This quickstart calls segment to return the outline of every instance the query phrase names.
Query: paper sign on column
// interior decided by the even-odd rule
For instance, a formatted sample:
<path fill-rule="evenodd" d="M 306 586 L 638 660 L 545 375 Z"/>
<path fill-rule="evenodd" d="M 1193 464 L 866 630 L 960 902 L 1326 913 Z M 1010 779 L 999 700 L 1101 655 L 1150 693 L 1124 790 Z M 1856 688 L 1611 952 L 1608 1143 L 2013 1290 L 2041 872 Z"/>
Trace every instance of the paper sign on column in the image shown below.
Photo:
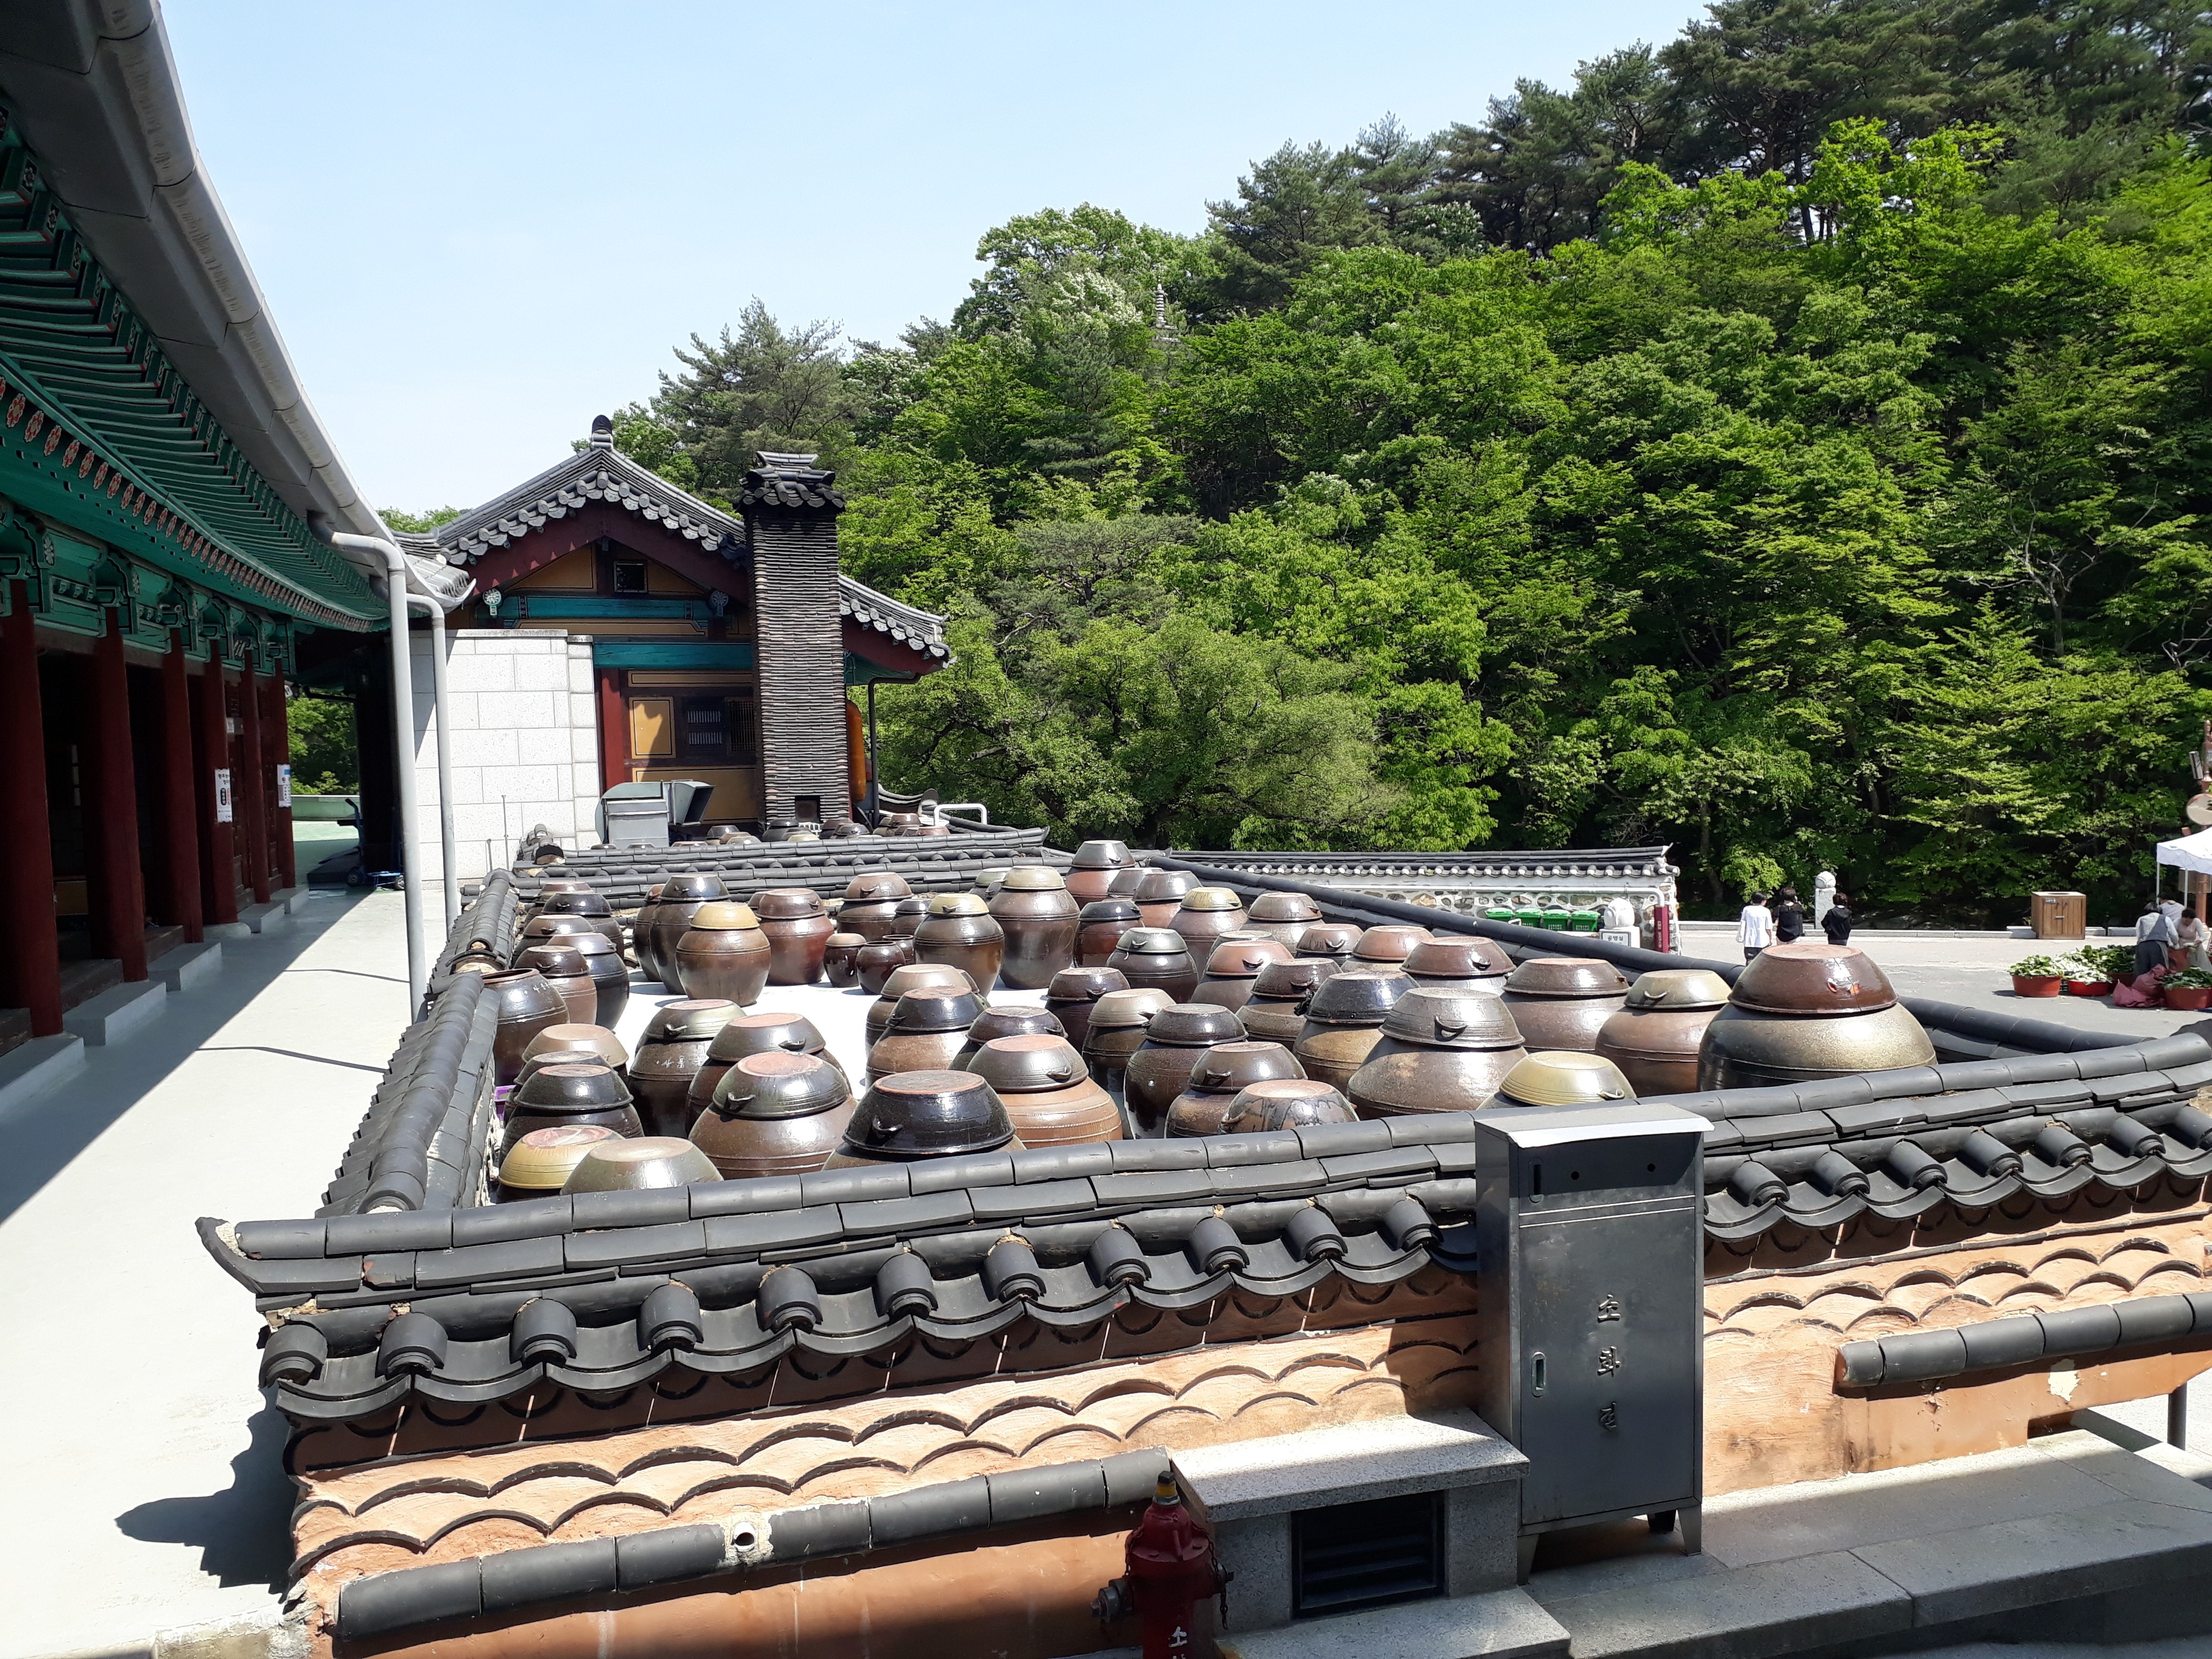
<path fill-rule="evenodd" d="M 215 769 L 215 785 L 216 823 L 227 823 L 234 821 L 232 793 L 232 773 L 228 768 Z"/>
<path fill-rule="evenodd" d="M 292 806 L 292 770 L 290 763 L 278 763 L 276 768 L 278 809 L 289 811 Z"/>

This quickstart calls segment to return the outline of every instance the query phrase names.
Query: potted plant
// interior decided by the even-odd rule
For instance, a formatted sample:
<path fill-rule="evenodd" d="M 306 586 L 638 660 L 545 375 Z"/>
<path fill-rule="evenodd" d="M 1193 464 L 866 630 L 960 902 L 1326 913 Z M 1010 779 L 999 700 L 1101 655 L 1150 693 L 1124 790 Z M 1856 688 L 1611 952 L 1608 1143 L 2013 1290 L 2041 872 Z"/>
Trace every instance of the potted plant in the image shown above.
<path fill-rule="evenodd" d="M 2039 954 L 2024 958 L 2012 965 L 2009 970 L 2015 995 L 2022 997 L 2054 998 L 2059 995 L 2065 975 L 2063 965 L 2060 960 L 2047 955 Z"/>
<path fill-rule="evenodd" d="M 2088 998 L 2100 998 L 2109 994 L 2113 988 L 2117 969 L 2108 958 L 2106 947 L 2087 946 L 2060 960 L 2064 994 Z"/>
<path fill-rule="evenodd" d="M 2166 1007 L 2177 1010 L 2203 1010 L 2212 1006 L 2212 970 L 2191 968 L 2174 972 L 2161 981 Z"/>

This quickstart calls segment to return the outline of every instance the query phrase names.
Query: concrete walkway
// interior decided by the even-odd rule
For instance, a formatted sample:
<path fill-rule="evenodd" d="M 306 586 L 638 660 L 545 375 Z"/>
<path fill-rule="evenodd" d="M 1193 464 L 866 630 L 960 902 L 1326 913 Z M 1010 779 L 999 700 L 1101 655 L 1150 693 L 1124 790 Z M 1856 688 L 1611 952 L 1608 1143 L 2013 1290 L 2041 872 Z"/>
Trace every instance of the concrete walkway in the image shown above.
<path fill-rule="evenodd" d="M 198 1247 L 194 1218 L 297 1216 L 311 1212 L 404 1027 L 406 998 L 399 896 L 315 893 L 282 928 L 226 944 L 219 976 L 168 1003 L 157 1020 L 122 1042 L 94 1050 L 72 1079 L 0 1117 L 0 1320 L 8 1359 L 0 1368 L 0 1480 L 13 1498 L 0 1515 L 0 1659 L 147 1653 L 158 1630 L 271 1614 L 285 1565 L 293 1489 L 280 1464 L 286 1427 L 259 1392 L 251 1304 Z"/>

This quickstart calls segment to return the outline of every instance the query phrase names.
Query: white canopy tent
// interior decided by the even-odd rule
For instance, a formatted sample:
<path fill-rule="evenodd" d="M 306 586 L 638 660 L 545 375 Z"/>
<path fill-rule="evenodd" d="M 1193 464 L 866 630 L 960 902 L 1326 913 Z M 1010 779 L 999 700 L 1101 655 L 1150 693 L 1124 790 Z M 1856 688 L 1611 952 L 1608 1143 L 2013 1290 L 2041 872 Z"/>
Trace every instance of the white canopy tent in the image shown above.
<path fill-rule="evenodd" d="M 2172 866 L 2185 872 L 2204 876 L 2212 876 L 2212 828 L 2189 836 L 2157 843 L 2155 849 L 2156 864 L 2160 866 Z M 2162 871 L 2158 871 L 2159 884 L 2162 888 Z"/>

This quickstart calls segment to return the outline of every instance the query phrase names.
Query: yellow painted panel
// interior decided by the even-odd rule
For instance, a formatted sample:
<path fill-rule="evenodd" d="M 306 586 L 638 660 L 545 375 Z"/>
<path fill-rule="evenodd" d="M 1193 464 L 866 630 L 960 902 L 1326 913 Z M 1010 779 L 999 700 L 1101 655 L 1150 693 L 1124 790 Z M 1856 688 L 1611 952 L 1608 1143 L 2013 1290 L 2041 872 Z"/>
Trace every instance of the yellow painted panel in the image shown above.
<path fill-rule="evenodd" d="M 589 592 L 596 591 L 595 550 L 588 546 L 574 550 L 510 585 L 514 590 L 527 590 Z"/>
<path fill-rule="evenodd" d="M 664 671 L 632 669 L 628 671 L 626 683 L 632 689 L 698 689 L 745 688 L 754 686 L 757 676 L 750 671 Z"/>
<path fill-rule="evenodd" d="M 629 769 L 633 781 L 693 779 L 708 783 L 714 789 L 708 806 L 706 820 L 711 822 L 758 818 L 761 815 L 762 789 L 758 768 L 691 767 L 633 764 Z"/>
<path fill-rule="evenodd" d="M 673 700 L 663 697 L 632 698 L 629 705 L 630 728 L 630 753 L 635 757 L 672 757 L 674 753 Z"/>
<path fill-rule="evenodd" d="M 703 597 L 708 590 L 656 561 L 647 558 L 647 592 L 654 594 Z"/>

